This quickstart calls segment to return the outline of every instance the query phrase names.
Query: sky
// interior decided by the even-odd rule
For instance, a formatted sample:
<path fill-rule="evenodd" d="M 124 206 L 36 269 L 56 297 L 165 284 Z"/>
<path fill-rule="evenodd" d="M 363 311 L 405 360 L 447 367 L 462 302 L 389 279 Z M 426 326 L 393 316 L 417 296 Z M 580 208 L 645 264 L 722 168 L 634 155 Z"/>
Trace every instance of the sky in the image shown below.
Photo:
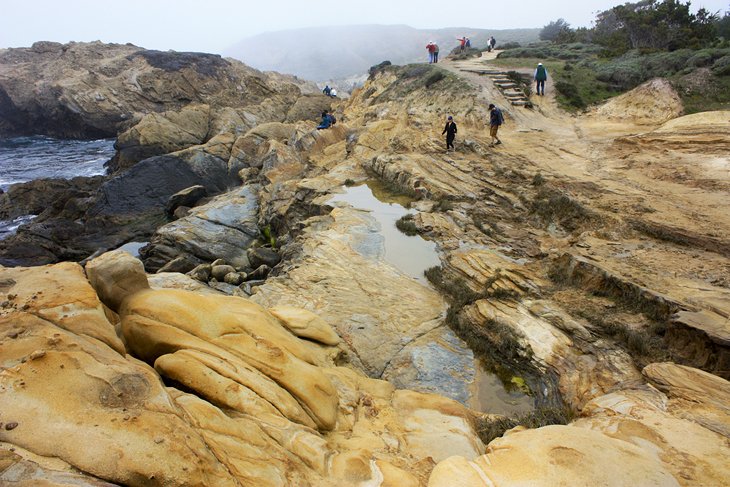
<path fill-rule="evenodd" d="M 404 24 L 417 28 L 463 27 L 497 29 L 541 27 L 553 20 L 564 18 L 572 27 L 589 26 L 597 13 L 624 2 L 620 0 L 519 0 L 511 2 L 496 0 L 382 0 L 340 1 L 282 0 L 208 0 L 202 1 L 180 0 L 0 0 L 0 47 L 29 47 L 34 41 L 47 40 L 60 42 L 97 40 L 116 43 L 131 43 L 149 49 L 220 53 L 245 38 L 262 33 L 297 28 L 340 25 L 377 24 Z M 729 0 L 692 0 L 692 10 L 703 7 L 713 12 L 730 10 Z"/>

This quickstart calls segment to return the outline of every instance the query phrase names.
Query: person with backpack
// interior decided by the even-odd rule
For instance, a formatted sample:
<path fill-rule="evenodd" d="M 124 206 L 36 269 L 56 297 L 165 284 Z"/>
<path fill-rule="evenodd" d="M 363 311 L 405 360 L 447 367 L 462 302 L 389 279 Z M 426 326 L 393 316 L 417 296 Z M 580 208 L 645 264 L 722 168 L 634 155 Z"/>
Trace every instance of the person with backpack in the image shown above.
<path fill-rule="evenodd" d="M 502 113 L 500 109 L 493 104 L 489 104 L 490 118 L 489 127 L 490 125 L 490 135 L 492 139 L 491 146 L 499 145 L 501 142 L 497 135 L 499 128 L 504 122 L 504 118 Z"/>
<path fill-rule="evenodd" d="M 331 116 L 328 114 L 327 110 L 326 110 L 322 112 L 322 118 L 320 123 L 317 127 L 317 130 L 328 129 L 333 124 Z"/>
<path fill-rule="evenodd" d="M 433 43 L 434 52 L 433 53 L 433 62 L 436 63 L 438 62 L 439 48 L 439 47 L 437 44 Z"/>
<path fill-rule="evenodd" d="M 494 49 L 496 45 L 496 39 L 492 36 L 490 36 L 489 45 L 490 43 L 491 50 L 495 50 Z"/>
<path fill-rule="evenodd" d="M 457 127 L 453 120 L 453 116 L 448 116 L 446 124 L 442 132 L 442 136 L 445 132 L 446 136 L 446 151 L 448 152 L 449 150 L 454 151 L 455 149 L 453 143 L 455 136 L 457 132 Z"/>
<path fill-rule="evenodd" d="M 327 84 L 323 90 L 323 94 L 327 95 L 325 96 L 330 96 L 331 92 L 331 89 Z"/>
<path fill-rule="evenodd" d="M 536 82 L 536 87 L 537 95 L 541 95 L 544 96 L 545 83 L 548 77 L 548 74 L 546 69 L 542 63 L 538 63 L 537 67 L 534 74 L 534 79 Z"/>

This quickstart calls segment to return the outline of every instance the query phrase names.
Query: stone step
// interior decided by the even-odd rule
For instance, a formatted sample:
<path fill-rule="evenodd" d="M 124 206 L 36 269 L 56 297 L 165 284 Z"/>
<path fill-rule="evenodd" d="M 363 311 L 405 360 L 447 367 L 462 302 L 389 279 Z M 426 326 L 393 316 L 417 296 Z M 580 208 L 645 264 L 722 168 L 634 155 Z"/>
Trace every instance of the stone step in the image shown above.
<path fill-rule="evenodd" d="M 531 105 L 531 101 L 530 103 L 529 100 L 515 100 L 510 103 L 514 106 L 522 106 Z"/>
<path fill-rule="evenodd" d="M 516 88 L 518 85 L 512 82 L 507 83 L 499 82 L 495 82 L 494 84 L 499 87 L 504 89 L 511 88 Z"/>
<path fill-rule="evenodd" d="M 493 76 L 500 75 L 504 75 L 504 72 L 492 70 L 488 70 L 468 69 L 464 69 L 463 71 L 482 75 Z"/>

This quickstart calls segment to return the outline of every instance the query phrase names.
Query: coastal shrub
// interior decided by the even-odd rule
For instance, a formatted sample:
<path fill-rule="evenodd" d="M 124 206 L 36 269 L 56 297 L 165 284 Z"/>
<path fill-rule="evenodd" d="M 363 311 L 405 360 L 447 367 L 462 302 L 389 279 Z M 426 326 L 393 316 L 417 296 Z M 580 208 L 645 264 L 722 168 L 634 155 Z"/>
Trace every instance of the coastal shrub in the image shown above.
<path fill-rule="evenodd" d="M 586 104 L 579 92 L 579 91 L 576 85 L 567 81 L 560 80 L 555 83 L 555 88 L 561 96 L 562 95 L 566 100 L 568 105 L 577 109 L 585 109 Z"/>
<path fill-rule="evenodd" d="M 370 67 L 368 71 L 370 81 L 371 80 L 373 80 L 378 73 L 383 71 L 390 66 L 392 66 L 392 63 L 390 61 L 386 60 L 376 65 Z"/>
<path fill-rule="evenodd" d="M 713 53 L 709 50 L 705 49 L 697 52 L 688 59 L 687 64 L 692 67 L 701 67 L 713 65 L 712 64 L 714 60 Z"/>
<path fill-rule="evenodd" d="M 721 76 L 726 76 L 730 75 L 730 55 L 725 55 L 715 61 L 712 67 L 712 71 L 714 75 Z"/>
<path fill-rule="evenodd" d="M 446 75 L 443 71 L 439 70 L 434 72 L 427 76 L 424 84 L 426 88 L 430 87 L 439 81 L 440 81 L 446 77 Z"/>
<path fill-rule="evenodd" d="M 537 428 L 545 426 L 558 424 L 563 425 L 570 423 L 574 417 L 574 413 L 568 407 L 544 406 L 538 408 L 533 411 L 514 417 L 485 417 L 478 419 L 476 427 L 477 433 L 482 441 L 486 445 L 495 439 L 503 436 L 506 431 L 518 426 L 523 426 L 527 428 Z"/>
<path fill-rule="evenodd" d="M 568 231 L 574 231 L 595 219 L 595 215 L 578 202 L 569 196 L 557 190 L 543 186 L 539 190 L 531 206 L 531 211 L 541 217 L 545 222 L 550 223 L 550 222 L 559 224 Z"/>
<path fill-rule="evenodd" d="M 548 59 L 575 60 L 598 55 L 603 52 L 603 47 L 594 44 L 580 43 L 561 44 L 539 43 L 528 45 L 530 46 L 506 50 L 499 54 L 497 58 L 525 58 Z"/>
<path fill-rule="evenodd" d="M 508 43 L 501 44 L 500 47 L 501 50 L 505 50 L 516 49 L 522 47 L 520 43 L 518 42 L 506 42 Z"/>
<path fill-rule="evenodd" d="M 418 234 L 418 229 L 415 223 L 413 214 L 410 213 L 403 216 L 395 222 L 396 227 L 404 234 L 410 236 L 414 236 Z"/>

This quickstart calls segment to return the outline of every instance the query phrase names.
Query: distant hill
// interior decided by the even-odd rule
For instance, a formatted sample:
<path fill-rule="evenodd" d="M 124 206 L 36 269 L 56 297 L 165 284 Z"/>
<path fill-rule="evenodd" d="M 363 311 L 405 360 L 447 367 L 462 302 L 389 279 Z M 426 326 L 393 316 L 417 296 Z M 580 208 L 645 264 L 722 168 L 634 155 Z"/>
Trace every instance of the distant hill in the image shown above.
<path fill-rule="evenodd" d="M 528 43 L 538 40 L 539 28 L 531 29 L 492 30 L 461 27 L 438 29 L 417 29 L 404 25 L 360 25 L 311 28 L 266 33 L 245 39 L 228 49 L 223 54 L 240 60 L 257 69 L 277 71 L 316 81 L 345 78 L 365 72 L 371 66 L 387 59 L 396 65 L 427 60 L 425 46 L 428 41 L 435 41 L 439 46 L 443 57 L 458 44 L 456 38 L 465 35 L 471 39 L 473 47 L 483 47 L 491 34 L 499 43 L 513 42 Z"/>

